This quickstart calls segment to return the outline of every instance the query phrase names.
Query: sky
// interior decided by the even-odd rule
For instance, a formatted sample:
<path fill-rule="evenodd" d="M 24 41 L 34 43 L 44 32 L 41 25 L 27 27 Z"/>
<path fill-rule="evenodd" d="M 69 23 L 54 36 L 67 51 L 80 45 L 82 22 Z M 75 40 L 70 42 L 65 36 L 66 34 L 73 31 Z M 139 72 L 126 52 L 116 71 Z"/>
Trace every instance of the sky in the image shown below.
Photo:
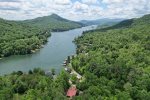
<path fill-rule="evenodd" d="M 150 0 L 0 0 L 0 17 L 5 19 L 14 20 L 19 20 L 32 19 L 38 17 L 47 16 L 52 14 L 53 13 L 57 14 L 63 17 L 68 19 L 77 21 L 80 20 L 90 20 L 106 18 L 124 18 L 128 19 L 131 18 L 140 17 L 146 14 L 150 14 Z"/>

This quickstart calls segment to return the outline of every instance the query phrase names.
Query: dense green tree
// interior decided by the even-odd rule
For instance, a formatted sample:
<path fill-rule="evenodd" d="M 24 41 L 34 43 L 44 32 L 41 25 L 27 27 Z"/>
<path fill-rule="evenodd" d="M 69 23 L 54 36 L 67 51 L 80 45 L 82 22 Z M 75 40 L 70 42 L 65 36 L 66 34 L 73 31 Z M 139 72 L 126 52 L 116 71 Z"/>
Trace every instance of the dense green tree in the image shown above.
<path fill-rule="evenodd" d="M 147 15 L 141 18 L 129 20 L 124 21 L 114 26 L 109 27 L 92 31 L 85 32 L 82 36 L 76 39 L 75 42 L 77 45 L 78 54 L 71 62 L 73 68 L 78 72 L 84 76 L 85 80 L 77 84 L 78 89 L 84 93 L 81 95 L 76 98 L 86 98 L 86 100 L 95 100 L 99 98 L 103 100 L 109 100 L 113 99 L 118 100 L 148 100 L 150 95 L 150 79 L 149 75 L 150 71 L 150 53 L 149 46 L 150 38 L 149 40 L 150 34 L 150 30 L 149 25 L 150 19 L 150 15 Z"/>
<path fill-rule="evenodd" d="M 64 72 L 60 73 L 56 79 L 54 79 L 43 74 L 40 73 L 44 71 L 36 67 L 33 72 L 32 70 L 32 74 L 28 74 L 22 73 L 24 74 L 18 74 L 18 72 L 15 72 L 12 74 L 0 77 L 0 99 L 5 100 L 28 100 L 26 99 L 35 100 L 39 99 L 42 100 L 48 100 L 59 99 L 59 100 L 64 98 L 65 100 L 66 98 L 66 96 L 65 95 L 67 90 L 70 86 L 68 81 L 69 79 L 68 73 Z"/>
<path fill-rule="evenodd" d="M 150 15 L 147 15 L 141 18 L 124 21 L 114 26 L 96 30 L 94 31 L 84 32 L 83 36 L 76 39 L 75 42 L 77 45 L 77 55 L 71 60 L 71 64 L 75 71 L 79 73 L 83 76 L 83 80 L 80 82 L 76 81 L 77 88 L 81 93 L 72 99 L 79 100 L 150 100 L 150 52 L 149 47 L 150 39 L 150 30 L 149 25 L 150 19 Z M 67 72 L 62 71 L 56 78 L 48 77 L 43 70 L 36 68 L 32 71 L 29 71 L 29 74 L 26 74 L 20 71 L 14 72 L 10 75 L 0 76 L 0 99 L 5 100 L 9 100 L 18 98 L 21 100 L 28 100 L 26 99 L 35 100 L 39 99 L 42 100 L 67 100 L 66 93 L 70 86 L 69 82 L 70 76 Z M 8 28 L 0 26 L 7 29 L 0 34 L 3 37 L 0 37 L 0 50 L 1 56 L 8 56 L 12 54 L 25 54 L 31 50 L 39 47 L 39 43 L 43 43 L 46 42 L 47 32 L 44 36 L 40 34 L 17 34 L 21 32 L 19 29 L 16 32 L 12 29 Z M 73 80 L 77 80 L 73 76 Z M 12 26 L 11 24 L 8 25 Z M 14 35 L 11 34 L 14 33 Z"/>

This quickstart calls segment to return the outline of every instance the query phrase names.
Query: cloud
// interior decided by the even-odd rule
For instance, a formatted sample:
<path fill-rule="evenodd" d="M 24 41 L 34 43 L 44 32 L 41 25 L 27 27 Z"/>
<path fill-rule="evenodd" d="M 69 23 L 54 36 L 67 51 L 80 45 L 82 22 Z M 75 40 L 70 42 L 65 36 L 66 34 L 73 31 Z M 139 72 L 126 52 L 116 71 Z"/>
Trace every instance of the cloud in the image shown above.
<path fill-rule="evenodd" d="M 16 10 L 16 11 L 20 10 L 20 3 L 16 2 L 12 1 L 14 2 L 5 2 L 1 1 L 0 4 L 0 10 Z M 8 0 L 6 0 L 6 1 L 7 1 Z"/>
<path fill-rule="evenodd" d="M 0 2 L 20 2 L 20 0 L 0 0 Z"/>
<path fill-rule="evenodd" d="M 120 3 L 126 1 L 124 0 L 102 0 L 103 3 L 111 4 L 114 3 Z"/>
<path fill-rule="evenodd" d="M 69 0 L 55 0 L 53 1 L 57 4 L 64 5 L 68 5 L 72 2 Z"/>
<path fill-rule="evenodd" d="M 74 9 L 78 12 L 80 11 L 80 12 L 88 10 L 89 6 L 86 4 L 81 3 L 77 1 L 77 2 L 74 3 L 73 8 Z"/>
<path fill-rule="evenodd" d="M 139 17 L 145 14 L 146 14 L 150 13 L 150 0 L 0 0 L 0 17 L 7 18 L 5 19 L 21 20 L 34 18 L 49 15 L 55 13 L 59 15 L 68 19 L 75 20 L 90 19 L 109 18 L 128 18 Z"/>
<path fill-rule="evenodd" d="M 108 15 L 104 13 L 102 14 L 109 16 L 109 15 L 115 17 L 121 17 L 119 16 L 127 18 L 136 17 L 146 14 L 146 13 L 149 8 L 145 8 L 147 7 L 149 2 L 150 2 L 149 0 L 104 0 L 101 2 L 107 4 L 107 9 L 105 9 L 106 12 L 110 12 L 109 13 Z"/>
<path fill-rule="evenodd" d="M 98 0 L 82 0 L 82 3 L 89 4 L 94 4 L 98 3 Z"/>
<path fill-rule="evenodd" d="M 1 10 L 12 10 L 16 11 L 20 10 L 20 8 L 12 7 L 0 7 Z"/>

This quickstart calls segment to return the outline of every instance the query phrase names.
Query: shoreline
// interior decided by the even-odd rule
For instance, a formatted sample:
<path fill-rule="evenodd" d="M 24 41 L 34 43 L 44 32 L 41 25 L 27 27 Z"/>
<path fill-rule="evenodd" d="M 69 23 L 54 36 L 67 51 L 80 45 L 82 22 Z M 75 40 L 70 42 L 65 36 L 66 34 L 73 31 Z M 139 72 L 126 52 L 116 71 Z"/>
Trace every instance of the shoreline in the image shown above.
<path fill-rule="evenodd" d="M 39 50 L 42 50 L 43 46 L 45 48 L 45 46 L 47 45 L 48 42 L 49 42 L 49 39 L 51 39 L 52 37 L 49 37 L 47 38 L 48 41 L 45 42 L 44 44 L 40 45 L 37 46 L 37 49 L 32 50 L 33 51 L 27 54 L 23 54 L 23 55 L 12 55 L 12 57 L 9 56 L 9 57 L 4 57 L 4 59 L 6 58 L 6 59 L 10 57 L 11 58 L 13 59 L 13 56 L 17 57 L 16 56 L 35 55 L 40 52 Z M 62 62 L 58 65 L 61 66 L 61 68 L 63 69 L 63 62 L 65 59 L 62 59 Z M 84 29 L 84 27 L 81 30 L 85 31 L 84 30 L 88 30 L 90 27 L 87 27 L 87 29 Z M 72 53 L 72 56 L 75 56 L 76 55 L 76 53 Z M 70 55 L 71 56 L 70 54 L 69 55 L 67 55 L 65 57 L 68 57 Z M 76 38 L 72 39 L 72 41 Z M 74 29 L 73 29 L 73 32 L 74 32 Z M 3 60 L 1 60 L 1 63 Z M 72 57 L 70 57 L 71 59 Z M 41 67 L 40 65 L 39 67 Z M 44 65 L 44 64 L 41 64 Z M 70 32 L 70 31 L 69 31 Z M 80 32 L 80 31 L 79 32 Z M 74 36 L 74 35 L 73 35 Z M 71 42 L 72 43 L 72 42 Z M 75 44 L 75 43 L 74 44 Z M 51 44 L 52 45 L 52 44 Z M 76 50 L 76 49 L 75 49 Z M 74 58 L 74 57 L 73 57 Z M 20 65 L 20 64 L 19 64 Z"/>
<path fill-rule="evenodd" d="M 35 49 L 36 50 L 31 50 L 31 53 L 23 54 L 19 54 L 19 56 L 24 55 L 33 54 L 39 51 L 40 51 L 40 49 L 44 48 L 45 45 L 48 41 L 46 43 L 40 45 L 40 47 Z M 59 30 L 59 29 L 56 31 L 50 31 L 50 33 L 55 32 L 62 32 L 69 31 L 74 29 L 83 28 L 81 27 L 77 27 L 79 28 L 74 28 L 66 30 Z M 0 57 L 0 60 L 4 58 L 8 58 L 6 57 Z M 16 55 L 11 55 L 9 56 L 8 57 L 14 56 L 18 56 Z M 52 36 L 50 36 L 48 37 L 47 36 L 47 41 L 48 39 L 49 38 Z"/>
<path fill-rule="evenodd" d="M 24 54 L 20 54 L 17 56 L 20 56 L 33 54 L 39 51 L 40 51 L 40 49 L 44 48 L 44 44 L 43 43 L 40 47 L 34 50 L 31 50 L 31 53 Z M 12 56 L 16 56 L 18 55 L 11 55 L 7 57 L 0 57 L 0 60 L 4 59 L 2 58 L 7 58 Z M 45 45 L 47 43 L 46 41 Z"/>

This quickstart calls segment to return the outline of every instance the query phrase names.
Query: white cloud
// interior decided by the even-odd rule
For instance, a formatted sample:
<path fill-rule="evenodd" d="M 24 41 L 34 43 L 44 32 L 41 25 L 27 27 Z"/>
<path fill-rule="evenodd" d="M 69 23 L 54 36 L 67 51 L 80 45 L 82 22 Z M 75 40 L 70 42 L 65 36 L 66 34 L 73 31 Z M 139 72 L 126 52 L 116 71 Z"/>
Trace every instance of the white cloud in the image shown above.
<path fill-rule="evenodd" d="M 0 4 L 0 8 L 3 7 L 9 7 L 16 8 L 20 7 L 20 3 L 16 2 L 3 2 L 1 3 Z"/>
<path fill-rule="evenodd" d="M 82 3 L 90 4 L 94 4 L 98 3 L 98 0 L 82 0 Z"/>
<path fill-rule="evenodd" d="M 103 3 L 111 4 L 114 3 L 120 3 L 126 0 L 102 0 Z"/>
<path fill-rule="evenodd" d="M 104 10 L 104 12 L 109 12 L 109 14 L 105 13 L 103 13 L 104 16 L 109 17 L 120 17 L 127 18 L 138 17 L 143 15 L 146 14 L 146 13 L 149 8 L 147 8 L 145 7 L 149 5 L 148 4 L 150 1 L 148 0 L 104 0 L 101 2 L 107 5 L 107 9 Z"/>
<path fill-rule="evenodd" d="M 91 19 L 100 18 L 124 18 L 129 18 L 142 16 L 142 15 L 150 13 L 150 0 L 80 0 L 72 2 L 71 0 L 0 0 L 0 17 L 2 17 L 8 19 L 20 19 L 20 20 L 33 18 L 43 16 L 49 15 L 53 13 L 55 13 L 62 16 L 63 17 L 73 20 Z"/>
<path fill-rule="evenodd" d="M 77 1 L 77 2 L 74 3 L 73 8 L 74 9 L 78 11 L 82 11 L 85 10 L 83 11 L 88 10 L 89 6 L 86 4 L 81 3 Z"/>
<path fill-rule="evenodd" d="M 71 3 L 71 1 L 69 0 L 55 0 L 53 1 L 57 4 L 63 5 L 67 5 Z"/>

